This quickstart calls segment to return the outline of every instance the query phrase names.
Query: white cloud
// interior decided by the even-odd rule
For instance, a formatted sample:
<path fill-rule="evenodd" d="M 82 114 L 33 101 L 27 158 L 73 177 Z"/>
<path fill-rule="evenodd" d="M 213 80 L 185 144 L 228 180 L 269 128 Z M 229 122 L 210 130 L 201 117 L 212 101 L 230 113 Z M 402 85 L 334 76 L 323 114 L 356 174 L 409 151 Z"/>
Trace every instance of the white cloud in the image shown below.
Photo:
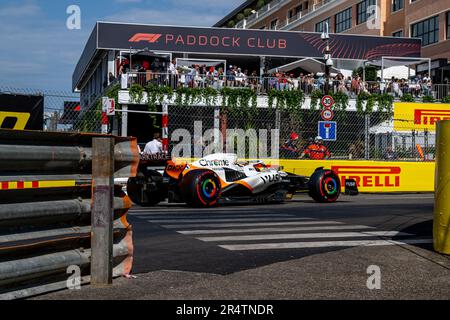
<path fill-rule="evenodd" d="M 104 18 L 107 21 L 127 22 L 134 23 L 157 24 L 182 25 L 187 26 L 212 26 L 229 12 L 243 2 L 242 0 L 231 0 L 227 1 L 211 0 L 207 1 L 203 0 L 167 0 L 166 6 L 155 8 L 150 3 L 147 10 L 145 7 L 141 8 L 134 7 L 119 13 L 108 16 Z"/>
<path fill-rule="evenodd" d="M 16 4 L 15 8 L 0 6 L 0 15 L 2 15 L 2 31 L 0 35 L 0 41 L 3 45 L 0 51 L 0 68 L 2 75 L 0 79 L 0 86 L 21 87 L 30 88 L 71 90 L 71 76 L 82 50 L 90 30 L 86 29 L 79 31 L 68 31 L 65 25 L 65 21 L 49 20 L 43 11 L 32 2 L 27 2 L 21 5 Z"/>
<path fill-rule="evenodd" d="M 119 3 L 140 3 L 143 1 L 141 0 L 114 0 L 114 2 Z"/>
<path fill-rule="evenodd" d="M 15 1 L 13 5 L 0 5 L 1 28 L 0 41 L 3 45 L 0 51 L 0 68 L 2 76 L 0 80 L 0 86 L 21 87 L 27 88 L 71 90 L 71 77 L 95 22 L 83 18 L 82 30 L 67 31 L 65 23 L 65 11 L 61 12 L 62 19 L 49 19 L 46 12 L 41 9 L 36 0 L 25 0 Z M 90 19 L 153 24 L 210 26 L 214 24 L 235 7 L 239 5 L 244 0 L 164 0 L 156 5 L 154 0 L 115 0 L 115 2 L 131 3 L 129 7 L 123 6 L 120 12 L 103 18 L 99 15 Z"/>
<path fill-rule="evenodd" d="M 12 5 L 1 7 L 0 8 L 0 17 L 14 18 L 15 17 L 30 17 L 39 15 L 41 13 L 41 9 L 38 5 L 33 2 L 29 2 L 21 5 Z"/>

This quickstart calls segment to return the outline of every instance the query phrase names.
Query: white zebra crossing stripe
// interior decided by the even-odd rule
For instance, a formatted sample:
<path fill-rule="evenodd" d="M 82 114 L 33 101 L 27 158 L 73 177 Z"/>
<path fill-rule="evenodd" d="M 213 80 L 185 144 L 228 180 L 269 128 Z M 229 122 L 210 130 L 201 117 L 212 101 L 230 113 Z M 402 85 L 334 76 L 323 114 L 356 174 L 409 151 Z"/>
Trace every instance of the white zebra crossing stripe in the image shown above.
<path fill-rule="evenodd" d="M 245 244 L 225 245 L 219 245 L 219 247 L 232 251 L 264 250 L 289 249 L 315 248 L 336 247 L 346 247 L 369 246 L 386 246 L 395 245 L 418 244 L 426 244 L 433 243 L 433 239 L 409 239 L 398 241 L 390 240 L 375 240 L 341 241 L 331 241 L 309 242 L 300 242 L 278 243 Z"/>
<path fill-rule="evenodd" d="M 159 207 L 157 211 L 146 209 L 130 209 L 129 213 L 135 215 L 142 214 L 146 214 L 159 216 L 163 216 L 168 214 L 172 215 L 181 216 L 187 214 L 204 214 L 202 210 L 196 209 L 192 209 L 184 208 L 182 210 L 175 212 L 173 208 L 161 209 Z M 234 210 L 223 210 L 223 208 L 214 208 L 215 212 L 222 214 L 228 214 L 232 215 L 238 213 Z M 261 214 L 265 212 L 268 214 L 273 214 L 273 211 L 265 210 L 249 210 L 244 212 L 247 214 Z M 288 213 L 284 213 L 285 216 Z"/>
<path fill-rule="evenodd" d="M 287 225 L 285 226 L 300 225 L 342 225 L 342 222 L 328 221 L 297 221 L 295 222 L 265 222 L 243 223 L 225 223 L 203 224 L 179 224 L 161 225 L 165 228 L 172 229 L 195 228 L 203 227 L 220 228 L 246 227 L 269 226 L 282 226 Z M 151 223 L 155 221 L 149 220 L 147 221 Z"/>
<path fill-rule="evenodd" d="M 274 228 L 263 228 L 241 229 L 218 229 L 198 230 L 178 231 L 178 233 L 186 235 L 197 235 L 220 234 L 230 234 L 247 233 L 270 232 L 285 232 L 308 231 L 319 231 L 342 230 L 353 230 L 376 229 L 372 227 L 360 225 L 343 225 L 341 226 L 322 226 L 300 227 Z"/>
<path fill-rule="evenodd" d="M 276 215 L 263 213 L 246 215 L 240 214 L 195 215 L 190 212 L 184 214 L 154 215 L 153 213 L 149 215 L 138 214 L 137 217 L 152 223 L 157 223 L 168 229 L 173 229 L 180 234 L 194 237 L 198 240 L 210 243 L 215 242 L 219 248 L 235 251 L 296 249 L 338 247 L 375 246 L 403 245 L 408 244 L 425 244 L 432 243 L 432 239 L 414 239 L 412 234 L 404 233 L 397 231 L 373 231 L 374 227 L 359 225 L 348 225 L 342 222 L 334 221 L 321 221 L 317 219 L 299 217 L 289 214 Z M 290 242 L 266 242 L 270 240 L 276 241 L 283 240 L 299 240 L 300 238 L 309 240 L 305 242 L 294 241 Z M 411 237 L 406 239 L 389 240 L 394 236 Z M 266 243 L 251 243 L 251 241 L 260 241 Z M 367 240 L 360 239 L 370 237 L 376 238 Z"/>
<path fill-rule="evenodd" d="M 263 214 L 255 215 L 257 214 L 247 215 L 211 215 L 207 216 L 203 215 L 186 215 L 178 216 L 166 215 L 162 216 L 144 215 L 139 214 L 134 217 L 150 220 L 155 219 L 155 220 L 162 219 L 166 220 L 172 219 L 178 221 L 180 218 L 185 219 L 221 219 L 230 218 L 234 219 L 247 218 L 291 218 L 296 217 L 288 214 L 280 214 L 282 215 L 275 214 L 267 215 Z M 311 218 L 301 218 L 303 219 L 314 220 Z"/>
<path fill-rule="evenodd" d="M 218 219 L 210 218 L 206 218 L 206 217 L 202 219 L 164 219 L 148 220 L 149 222 L 158 223 L 169 223 L 173 222 L 180 223 L 190 223 L 213 222 L 242 222 L 263 221 L 273 221 L 275 222 L 280 220 L 285 221 L 305 221 L 305 219 L 303 218 L 235 218 L 237 219 L 231 218 Z"/>
<path fill-rule="evenodd" d="M 377 231 L 371 232 L 345 232 L 323 233 L 311 233 L 289 234 L 277 234 L 255 235 L 234 236 L 212 237 L 206 237 L 196 238 L 199 240 L 206 242 L 233 241 L 243 241 L 266 240 L 296 239 L 304 239 L 337 238 L 345 238 L 368 237 L 381 236 L 385 237 L 396 236 L 411 236 L 411 234 L 398 232 L 399 231 Z"/>

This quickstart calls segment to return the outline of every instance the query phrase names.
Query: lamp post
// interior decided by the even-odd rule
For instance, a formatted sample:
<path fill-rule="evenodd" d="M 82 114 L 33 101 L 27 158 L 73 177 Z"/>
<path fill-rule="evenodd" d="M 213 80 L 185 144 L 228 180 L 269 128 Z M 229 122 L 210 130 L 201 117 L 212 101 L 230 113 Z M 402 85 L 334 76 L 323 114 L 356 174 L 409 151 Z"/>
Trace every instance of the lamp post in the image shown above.
<path fill-rule="evenodd" d="M 322 33 L 321 38 L 326 44 L 325 52 L 324 56 L 325 64 L 325 68 L 326 82 L 324 87 L 325 95 L 329 95 L 330 83 L 330 76 L 331 68 L 333 65 L 333 61 L 331 57 L 331 52 L 329 44 L 329 38 L 330 40 L 329 31 L 329 25 L 327 21 L 324 26 L 324 29 Z"/>

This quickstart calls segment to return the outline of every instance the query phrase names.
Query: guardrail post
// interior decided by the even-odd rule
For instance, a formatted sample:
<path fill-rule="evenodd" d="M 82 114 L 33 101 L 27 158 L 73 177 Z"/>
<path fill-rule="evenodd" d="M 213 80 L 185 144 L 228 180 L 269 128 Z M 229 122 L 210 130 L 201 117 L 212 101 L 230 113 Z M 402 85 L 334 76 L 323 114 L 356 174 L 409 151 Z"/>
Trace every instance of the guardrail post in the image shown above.
<path fill-rule="evenodd" d="M 93 138 L 92 180 L 93 178 L 92 213 L 91 221 L 92 225 L 92 231 L 91 248 L 92 252 L 91 261 L 91 283 L 95 286 L 102 286 L 112 284 L 113 256 L 113 213 L 114 208 L 113 201 L 114 179 L 114 138 L 110 137 Z"/>
<path fill-rule="evenodd" d="M 434 248 L 437 252 L 445 254 L 450 254 L 450 158 L 450 120 L 444 120 L 437 123 L 436 144 L 436 159 L 435 202 L 433 229 Z"/>

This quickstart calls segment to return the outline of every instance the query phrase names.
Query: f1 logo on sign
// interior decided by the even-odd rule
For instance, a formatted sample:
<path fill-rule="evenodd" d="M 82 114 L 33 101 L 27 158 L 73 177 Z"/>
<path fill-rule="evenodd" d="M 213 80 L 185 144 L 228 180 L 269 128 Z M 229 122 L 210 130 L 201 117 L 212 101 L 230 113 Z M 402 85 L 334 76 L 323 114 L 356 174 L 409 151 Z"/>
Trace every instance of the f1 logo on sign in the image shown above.
<path fill-rule="evenodd" d="M 318 126 L 318 135 L 322 137 L 324 141 L 336 141 L 337 139 L 337 123 L 332 121 L 319 121 Z"/>

